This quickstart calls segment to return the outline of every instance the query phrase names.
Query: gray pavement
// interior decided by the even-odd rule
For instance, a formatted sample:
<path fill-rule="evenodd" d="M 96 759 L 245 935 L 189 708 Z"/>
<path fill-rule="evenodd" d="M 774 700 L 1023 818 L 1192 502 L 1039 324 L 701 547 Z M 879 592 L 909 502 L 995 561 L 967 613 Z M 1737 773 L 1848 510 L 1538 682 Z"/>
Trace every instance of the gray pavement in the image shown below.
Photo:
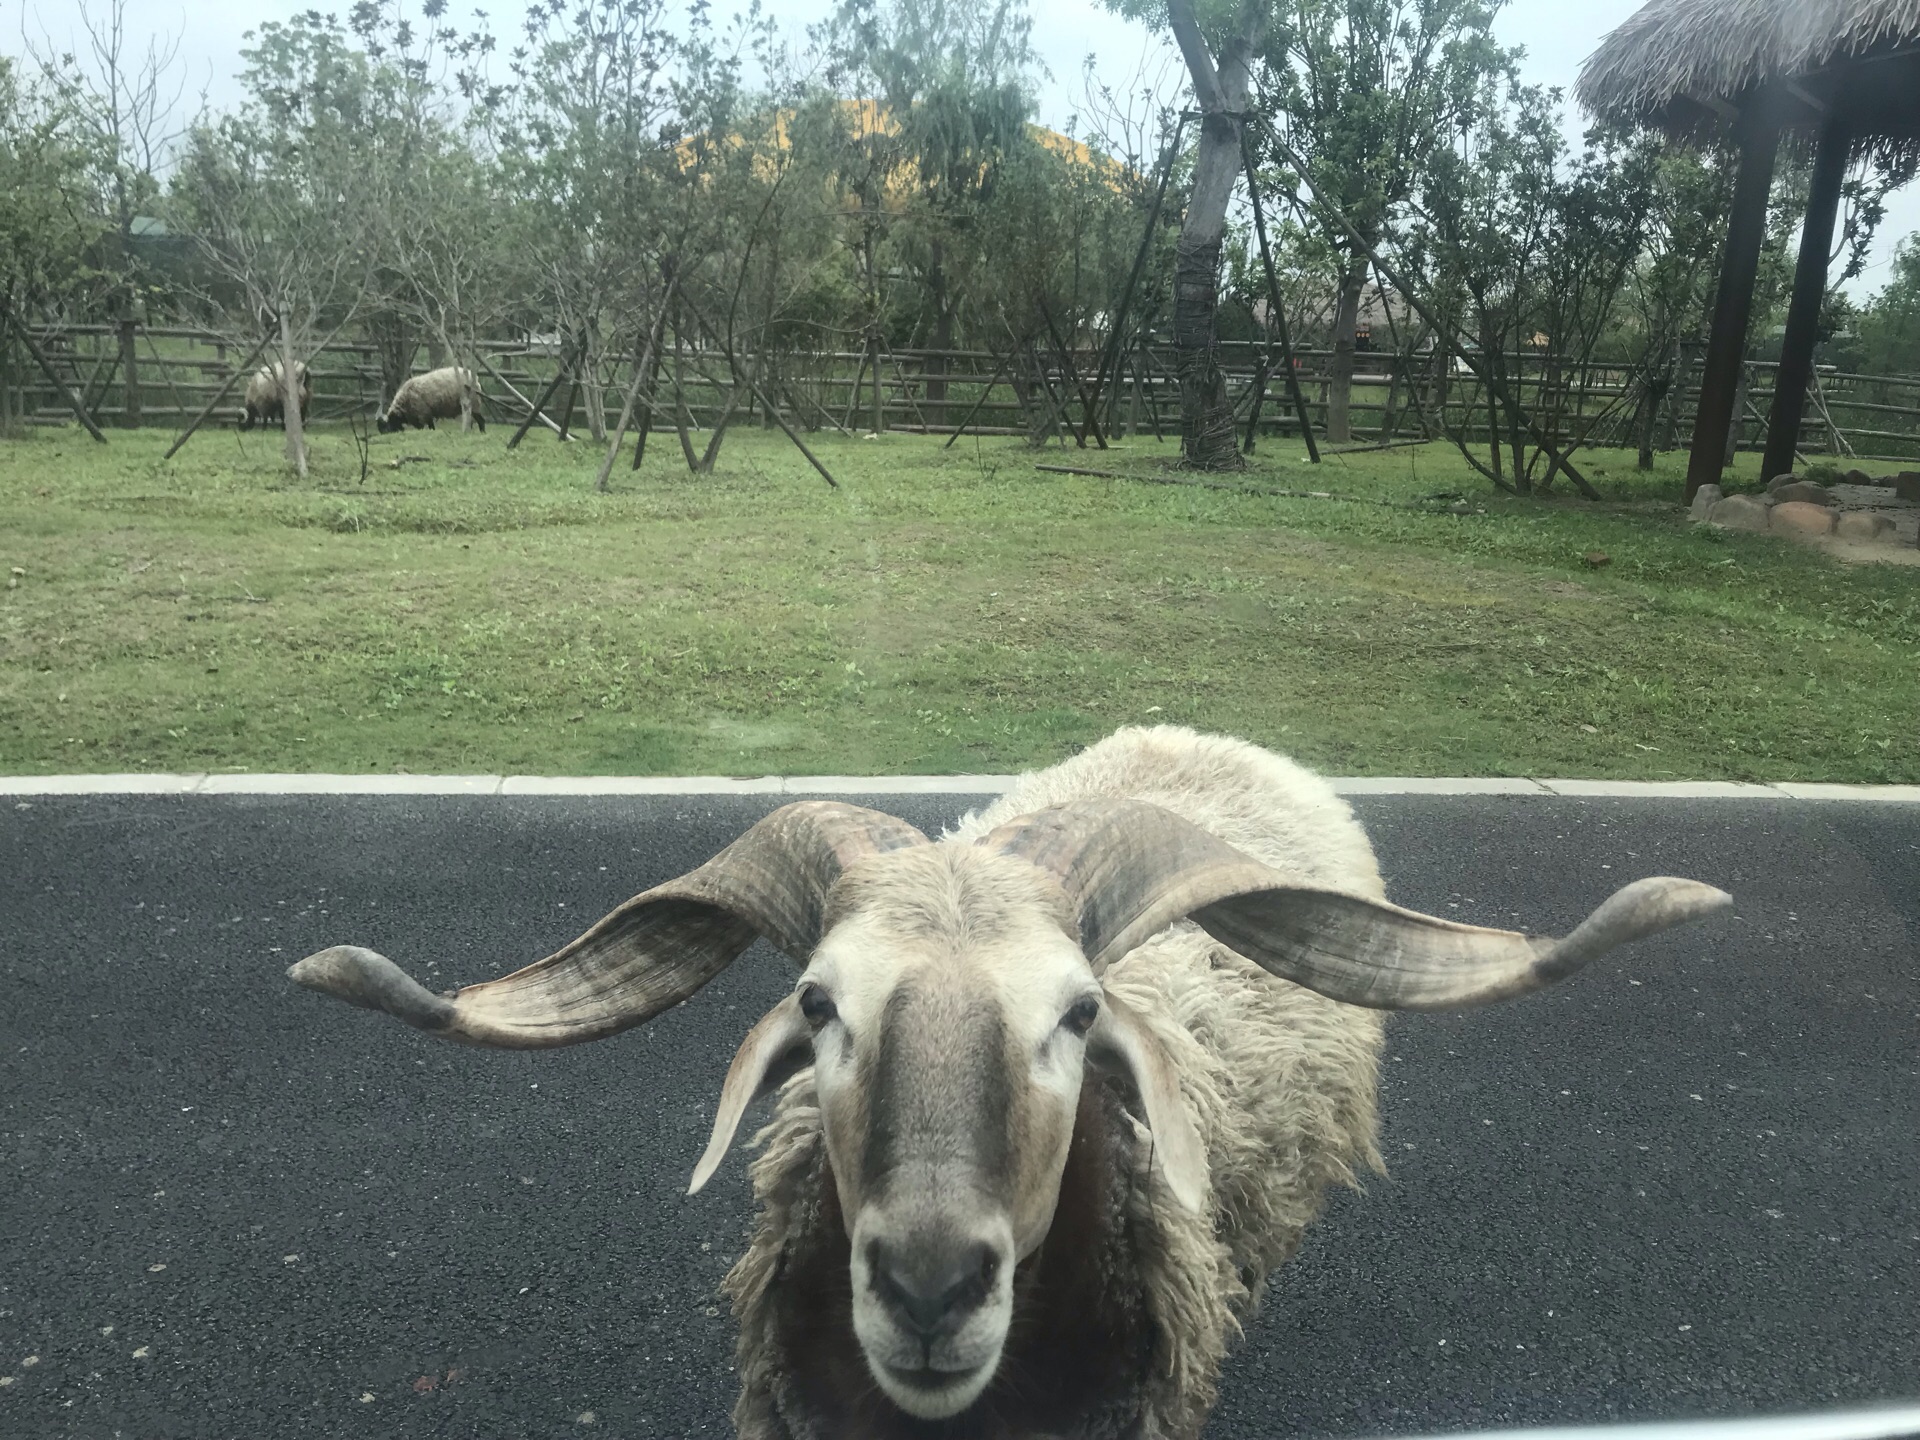
<path fill-rule="evenodd" d="M 613 1042 L 539 1055 L 464 1051 L 290 988 L 283 966 L 328 942 L 363 942 L 451 985 L 545 954 L 623 897 L 702 861 L 780 798 L 151 796 L 9 798 L 0 809 L 0 1389 L 0 1436 L 39 1437 L 685 1436 L 729 1434 L 731 1325 L 715 1287 L 743 1238 L 749 1208 L 738 1154 L 700 1198 L 682 1194 L 733 1045 L 787 982 L 779 962 L 758 950 L 682 1009 Z M 1231 1360 L 1212 1438 L 1426 1432 L 1476 1426 L 1761 1413 L 1920 1396 L 1920 809 L 1872 804 L 1398 795 L 1358 798 L 1400 901 L 1469 920 L 1564 931 L 1615 885 L 1649 872 L 1696 875 L 1735 892 L 1735 917 L 1609 958 L 1559 992 L 1475 1015 L 1402 1019 L 1392 1029 L 1383 1108 L 1390 1176 L 1336 1202 Z M 918 794 L 883 807 L 932 826 L 969 802 Z"/>

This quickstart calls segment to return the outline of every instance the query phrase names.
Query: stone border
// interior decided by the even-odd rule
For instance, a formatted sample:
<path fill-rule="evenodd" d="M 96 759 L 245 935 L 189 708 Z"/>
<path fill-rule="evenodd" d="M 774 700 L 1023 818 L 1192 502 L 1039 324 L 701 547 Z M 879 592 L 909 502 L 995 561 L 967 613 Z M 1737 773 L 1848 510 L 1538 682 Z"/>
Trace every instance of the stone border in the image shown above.
<path fill-rule="evenodd" d="M 903 776 L 585 777 L 197 773 L 0 776 L 0 796 L 269 795 L 553 796 L 781 796 L 996 795 L 1005 792 L 1017 777 L 1000 775 Z M 1336 792 L 1351 797 L 1403 795 L 1658 799 L 1757 799 L 1920 804 L 1920 786 L 1881 786 L 1786 782 L 1759 784 L 1713 781 L 1648 782 L 1510 778 L 1358 778 L 1332 779 Z"/>

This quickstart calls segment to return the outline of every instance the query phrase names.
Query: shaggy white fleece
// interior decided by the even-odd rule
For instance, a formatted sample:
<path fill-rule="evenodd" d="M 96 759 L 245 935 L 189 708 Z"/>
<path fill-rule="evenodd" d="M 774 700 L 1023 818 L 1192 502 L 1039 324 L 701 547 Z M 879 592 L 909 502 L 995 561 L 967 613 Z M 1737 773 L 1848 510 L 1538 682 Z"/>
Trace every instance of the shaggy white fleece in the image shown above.
<path fill-rule="evenodd" d="M 1104 982 L 1148 1021 L 1171 1057 L 1210 1158 L 1211 1214 L 1194 1217 L 1143 1172 L 1134 1188 L 1135 1232 L 1158 1339 L 1141 1422 L 1142 1440 L 1182 1440 L 1197 1435 L 1214 1402 L 1219 1368 L 1240 1316 L 1258 1301 L 1269 1273 L 1289 1257 L 1322 1207 L 1327 1188 L 1379 1168 L 1375 1083 L 1384 1022 L 1377 1012 L 1338 1004 L 1263 971 L 1183 921 L 1131 952 L 1109 969 Z M 1161 805 L 1298 881 L 1385 898 L 1377 861 L 1352 811 L 1324 781 L 1291 762 L 1243 742 L 1159 726 L 1125 729 L 1057 767 L 1023 776 L 997 803 L 962 820 L 952 838 L 971 842 L 1016 816 L 1075 799 L 1135 798 Z M 752 1244 L 727 1280 L 742 1326 L 740 1430 L 751 1435 L 773 1419 L 764 1409 L 765 1365 L 749 1351 L 779 1266 L 780 1238 L 821 1142 L 810 1076 L 803 1072 L 784 1089 L 751 1175 L 762 1211 Z M 1152 1140 L 1136 1119 L 1136 1166 L 1147 1170 Z"/>

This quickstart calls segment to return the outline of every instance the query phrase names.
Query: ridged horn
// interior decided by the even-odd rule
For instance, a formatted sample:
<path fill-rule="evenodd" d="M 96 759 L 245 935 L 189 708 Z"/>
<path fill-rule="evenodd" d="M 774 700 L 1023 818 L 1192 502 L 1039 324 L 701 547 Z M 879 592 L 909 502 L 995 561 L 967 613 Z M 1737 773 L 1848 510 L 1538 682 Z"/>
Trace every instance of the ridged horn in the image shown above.
<path fill-rule="evenodd" d="M 1393 1011 L 1466 1009 L 1535 990 L 1564 978 L 1610 949 L 1730 908 L 1731 896 L 1707 884 L 1670 877 L 1646 878 L 1617 891 L 1563 941 L 1465 925 L 1358 895 L 1299 884 L 1166 809 L 1139 800 L 1073 802 L 1021 817 L 987 835 L 982 844 L 1029 860 L 1057 878 L 1078 914 L 1081 945 L 1096 973 L 1183 916 L 1270 973 L 1345 1003 Z"/>
<path fill-rule="evenodd" d="M 916 827 L 880 812 L 836 802 L 807 801 L 777 809 L 698 869 L 630 899 L 560 951 L 509 975 L 441 996 L 429 992 L 383 955 L 356 946 L 337 946 L 306 957 L 288 970 L 292 981 L 352 1004 L 385 1012 L 415 1027 L 479 1045 L 542 1049 L 600 1039 L 636 1025 L 685 1000 L 729 965 L 759 934 L 803 965 L 819 941 L 825 895 L 847 866 L 865 856 L 930 843 Z"/>

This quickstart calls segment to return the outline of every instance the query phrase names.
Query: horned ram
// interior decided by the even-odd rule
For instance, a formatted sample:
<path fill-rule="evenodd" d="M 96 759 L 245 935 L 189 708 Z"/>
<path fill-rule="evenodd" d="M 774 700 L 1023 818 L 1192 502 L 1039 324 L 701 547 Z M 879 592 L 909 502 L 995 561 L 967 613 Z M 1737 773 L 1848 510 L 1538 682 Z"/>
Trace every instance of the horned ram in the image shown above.
<path fill-rule="evenodd" d="M 732 1060 L 692 1190 L 715 1173 L 752 1099 L 772 1086 L 779 1096 L 751 1174 L 759 1208 L 750 1244 L 726 1280 L 739 1323 L 736 1431 L 749 1440 L 1194 1440 L 1207 1420 L 1229 1337 L 1336 1186 L 1377 1168 L 1376 1090 L 1384 1011 L 1473 1007 L 1547 986 L 1612 948 L 1729 906 L 1721 890 L 1680 878 L 1644 878 L 1613 895 L 1564 941 L 1471 927 L 1389 904 L 1368 838 L 1331 786 L 1293 763 L 1239 741 L 1158 727 L 1124 730 L 1055 768 L 1032 774 L 937 843 L 899 819 L 839 802 L 800 802 L 775 811 L 702 867 L 630 900 L 555 955 L 501 979 L 434 996 L 372 950 L 336 946 L 292 967 L 296 982 L 452 1038 L 505 1048 L 564 1045 L 609 1037 L 688 999 L 761 935 L 803 967 L 795 988 L 752 1027 Z"/>

